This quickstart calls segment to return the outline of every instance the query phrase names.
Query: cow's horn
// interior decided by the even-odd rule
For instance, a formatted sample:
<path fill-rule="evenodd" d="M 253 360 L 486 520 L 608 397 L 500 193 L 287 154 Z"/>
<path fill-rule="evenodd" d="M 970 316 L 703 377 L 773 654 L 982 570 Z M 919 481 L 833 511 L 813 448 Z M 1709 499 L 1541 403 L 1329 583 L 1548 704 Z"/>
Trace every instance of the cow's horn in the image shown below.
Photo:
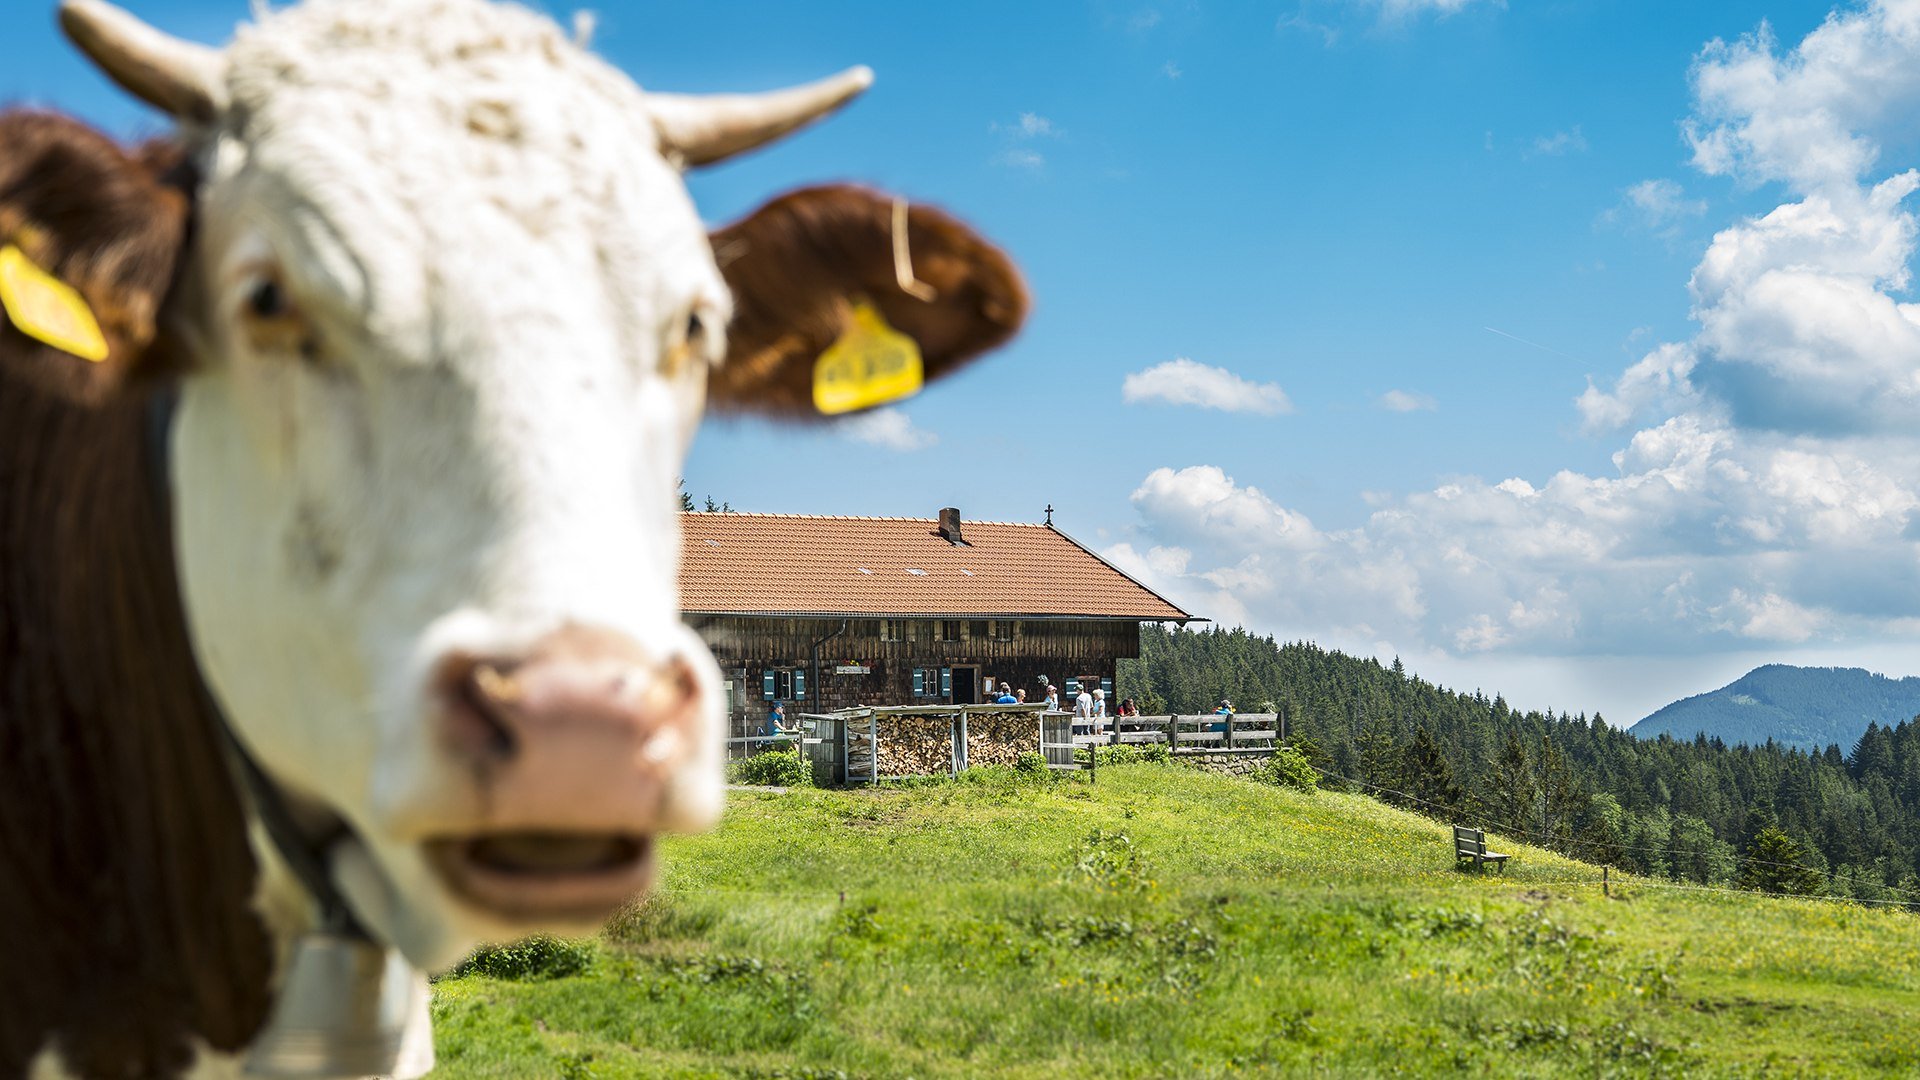
<path fill-rule="evenodd" d="M 216 50 L 166 35 L 123 10 L 101 0 L 61 0 L 59 20 L 66 35 L 113 80 L 134 95 L 181 120 L 208 122 L 225 107 L 225 58 Z"/>
<path fill-rule="evenodd" d="M 826 115 L 872 85 L 873 73 L 867 66 L 857 66 L 825 79 L 796 87 L 759 94 L 697 96 L 648 93 L 646 100 L 664 152 L 676 155 L 689 166 L 707 165 L 762 145 Z"/>

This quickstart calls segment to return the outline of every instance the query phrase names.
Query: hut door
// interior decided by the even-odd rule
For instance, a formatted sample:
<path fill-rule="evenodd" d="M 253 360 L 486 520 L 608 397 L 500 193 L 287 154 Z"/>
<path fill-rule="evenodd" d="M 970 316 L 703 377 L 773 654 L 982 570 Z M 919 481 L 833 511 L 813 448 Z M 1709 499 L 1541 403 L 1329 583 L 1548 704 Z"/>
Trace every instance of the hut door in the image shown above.
<path fill-rule="evenodd" d="M 972 704 L 979 702 L 978 685 L 980 669 L 976 666 L 956 666 L 951 669 L 952 675 L 952 703 L 957 704 Z"/>

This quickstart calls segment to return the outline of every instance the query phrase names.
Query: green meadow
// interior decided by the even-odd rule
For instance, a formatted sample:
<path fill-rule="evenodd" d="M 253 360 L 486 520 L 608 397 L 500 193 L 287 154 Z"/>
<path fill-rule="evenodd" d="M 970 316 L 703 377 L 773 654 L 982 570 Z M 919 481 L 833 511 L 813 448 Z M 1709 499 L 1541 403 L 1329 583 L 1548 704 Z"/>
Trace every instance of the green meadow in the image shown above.
<path fill-rule="evenodd" d="M 1505 875 L 1456 871 L 1448 826 L 1345 793 L 1304 793 L 1150 763 L 1100 769 L 1097 782 L 981 769 L 953 780 L 861 791 L 737 791 L 718 831 L 666 843 L 661 887 L 592 942 L 537 942 L 485 953 L 433 990 L 441 1075 L 455 1077 L 844 1077 L 1353 1075 L 1622 1076 L 1909 1076 L 1920 1072 L 1920 917 L 1900 910 L 1675 888 L 1616 875 L 1604 897 L 1598 868 L 1533 848 L 1491 842 L 1516 855 Z"/>

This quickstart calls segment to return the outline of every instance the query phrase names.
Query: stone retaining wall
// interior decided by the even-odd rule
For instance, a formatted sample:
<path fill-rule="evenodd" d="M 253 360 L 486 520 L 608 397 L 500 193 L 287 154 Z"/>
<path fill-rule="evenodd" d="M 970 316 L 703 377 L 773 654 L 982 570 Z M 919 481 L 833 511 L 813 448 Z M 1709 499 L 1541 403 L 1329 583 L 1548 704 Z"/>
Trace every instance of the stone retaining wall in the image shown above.
<path fill-rule="evenodd" d="M 1215 774 L 1245 777 L 1257 769 L 1267 761 L 1266 755 L 1190 754 L 1183 753 L 1174 759 L 1183 765 Z"/>

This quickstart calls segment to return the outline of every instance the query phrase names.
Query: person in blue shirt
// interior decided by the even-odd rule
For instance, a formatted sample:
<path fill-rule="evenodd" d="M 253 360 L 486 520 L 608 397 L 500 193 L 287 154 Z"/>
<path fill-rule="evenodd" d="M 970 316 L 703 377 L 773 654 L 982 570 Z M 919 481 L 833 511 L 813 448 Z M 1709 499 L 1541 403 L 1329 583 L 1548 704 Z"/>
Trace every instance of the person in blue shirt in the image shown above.
<path fill-rule="evenodd" d="M 1228 728 L 1228 721 L 1234 714 L 1230 700 L 1222 699 L 1214 714 L 1221 718 L 1212 725 L 1212 729 L 1216 732 L 1226 732 Z"/>
<path fill-rule="evenodd" d="M 1019 699 L 1013 694 L 1008 684 L 1003 681 L 1000 685 L 1000 691 L 994 703 L 999 704 L 1015 704 L 1019 703 Z"/>
<path fill-rule="evenodd" d="M 778 737 L 786 734 L 785 723 L 786 718 L 783 702 L 775 701 L 767 715 L 765 735 L 772 737 Z"/>

